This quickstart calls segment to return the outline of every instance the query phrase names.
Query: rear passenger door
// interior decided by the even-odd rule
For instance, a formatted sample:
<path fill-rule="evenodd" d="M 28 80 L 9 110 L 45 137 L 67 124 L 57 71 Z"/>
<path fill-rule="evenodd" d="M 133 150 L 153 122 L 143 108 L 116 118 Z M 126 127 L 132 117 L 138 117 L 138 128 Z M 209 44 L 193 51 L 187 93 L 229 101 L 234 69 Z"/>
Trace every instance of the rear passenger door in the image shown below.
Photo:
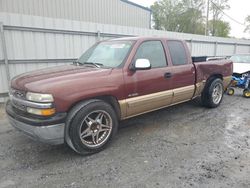
<path fill-rule="evenodd" d="M 188 57 L 191 56 L 187 52 L 187 48 L 185 44 L 181 41 L 175 40 L 167 40 L 167 46 L 169 51 L 171 63 L 172 63 L 172 80 L 173 86 L 172 84 L 173 94 L 173 99 L 172 104 L 191 99 L 193 96 L 195 88 L 195 70 L 190 58 Z"/>

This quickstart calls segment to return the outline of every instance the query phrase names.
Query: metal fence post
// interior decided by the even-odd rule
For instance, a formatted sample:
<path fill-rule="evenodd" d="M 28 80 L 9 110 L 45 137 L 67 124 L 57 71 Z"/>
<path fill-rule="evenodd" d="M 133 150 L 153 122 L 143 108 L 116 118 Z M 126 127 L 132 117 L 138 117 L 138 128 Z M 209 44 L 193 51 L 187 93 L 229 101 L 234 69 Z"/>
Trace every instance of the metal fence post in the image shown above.
<path fill-rule="evenodd" d="M 97 41 L 99 42 L 101 39 L 101 35 L 100 31 L 97 31 Z"/>
<path fill-rule="evenodd" d="M 193 52 L 193 39 L 191 39 L 190 42 L 190 53 L 192 56 Z"/>
<path fill-rule="evenodd" d="M 218 55 L 217 54 L 217 51 L 218 43 L 216 40 L 214 48 L 214 56 Z"/>
<path fill-rule="evenodd" d="M 235 43 L 234 48 L 234 54 L 238 53 L 237 52 L 237 43 Z"/>
<path fill-rule="evenodd" d="M 3 22 L 0 22 L 0 35 L 2 48 L 4 60 L 6 72 L 6 77 L 8 84 L 8 90 L 10 86 L 10 76 L 9 65 L 7 53 L 6 43 L 5 38 L 4 31 L 4 27 Z"/>

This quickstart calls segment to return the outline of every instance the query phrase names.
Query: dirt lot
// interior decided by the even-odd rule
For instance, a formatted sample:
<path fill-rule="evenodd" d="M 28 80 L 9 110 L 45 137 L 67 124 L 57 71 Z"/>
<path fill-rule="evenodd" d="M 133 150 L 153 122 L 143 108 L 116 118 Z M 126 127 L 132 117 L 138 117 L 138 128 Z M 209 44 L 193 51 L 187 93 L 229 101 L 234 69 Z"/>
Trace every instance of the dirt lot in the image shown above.
<path fill-rule="evenodd" d="M 250 187 L 250 118 L 249 114 L 250 106 L 250 100 L 237 96 L 225 96 L 222 105 L 216 109 L 208 109 L 200 107 L 196 101 L 183 104 L 144 115 L 122 122 L 117 137 L 105 151 L 91 156 L 80 156 L 71 151 L 67 146 L 51 146 L 35 142 L 24 136 L 9 125 L 3 111 L 0 112 L 0 188 L 7 187 L 124 187 L 157 187 Z"/>

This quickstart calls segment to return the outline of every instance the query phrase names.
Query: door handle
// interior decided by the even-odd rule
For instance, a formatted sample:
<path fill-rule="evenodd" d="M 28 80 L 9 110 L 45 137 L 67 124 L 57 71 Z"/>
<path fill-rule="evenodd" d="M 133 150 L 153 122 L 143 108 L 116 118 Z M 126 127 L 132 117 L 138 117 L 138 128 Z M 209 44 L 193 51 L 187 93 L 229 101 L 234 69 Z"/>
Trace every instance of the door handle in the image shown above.
<path fill-rule="evenodd" d="M 164 74 L 164 78 L 167 79 L 171 78 L 172 77 L 172 73 L 168 72 Z"/>

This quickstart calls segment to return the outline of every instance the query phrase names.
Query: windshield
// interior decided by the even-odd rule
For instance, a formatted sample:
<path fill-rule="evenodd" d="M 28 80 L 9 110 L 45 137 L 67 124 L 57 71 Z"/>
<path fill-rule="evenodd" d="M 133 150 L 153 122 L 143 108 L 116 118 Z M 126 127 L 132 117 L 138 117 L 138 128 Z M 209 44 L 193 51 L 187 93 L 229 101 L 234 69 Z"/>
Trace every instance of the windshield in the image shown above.
<path fill-rule="evenodd" d="M 97 64 L 101 66 L 114 68 L 120 65 L 126 57 L 133 43 L 133 41 L 103 41 L 105 42 L 101 42 L 96 45 L 95 45 L 85 52 L 77 61 L 78 63 L 83 64 L 88 64 L 92 63 L 93 64 Z"/>
<path fill-rule="evenodd" d="M 230 58 L 233 62 L 238 63 L 249 63 L 250 65 L 250 55 L 234 55 Z"/>

